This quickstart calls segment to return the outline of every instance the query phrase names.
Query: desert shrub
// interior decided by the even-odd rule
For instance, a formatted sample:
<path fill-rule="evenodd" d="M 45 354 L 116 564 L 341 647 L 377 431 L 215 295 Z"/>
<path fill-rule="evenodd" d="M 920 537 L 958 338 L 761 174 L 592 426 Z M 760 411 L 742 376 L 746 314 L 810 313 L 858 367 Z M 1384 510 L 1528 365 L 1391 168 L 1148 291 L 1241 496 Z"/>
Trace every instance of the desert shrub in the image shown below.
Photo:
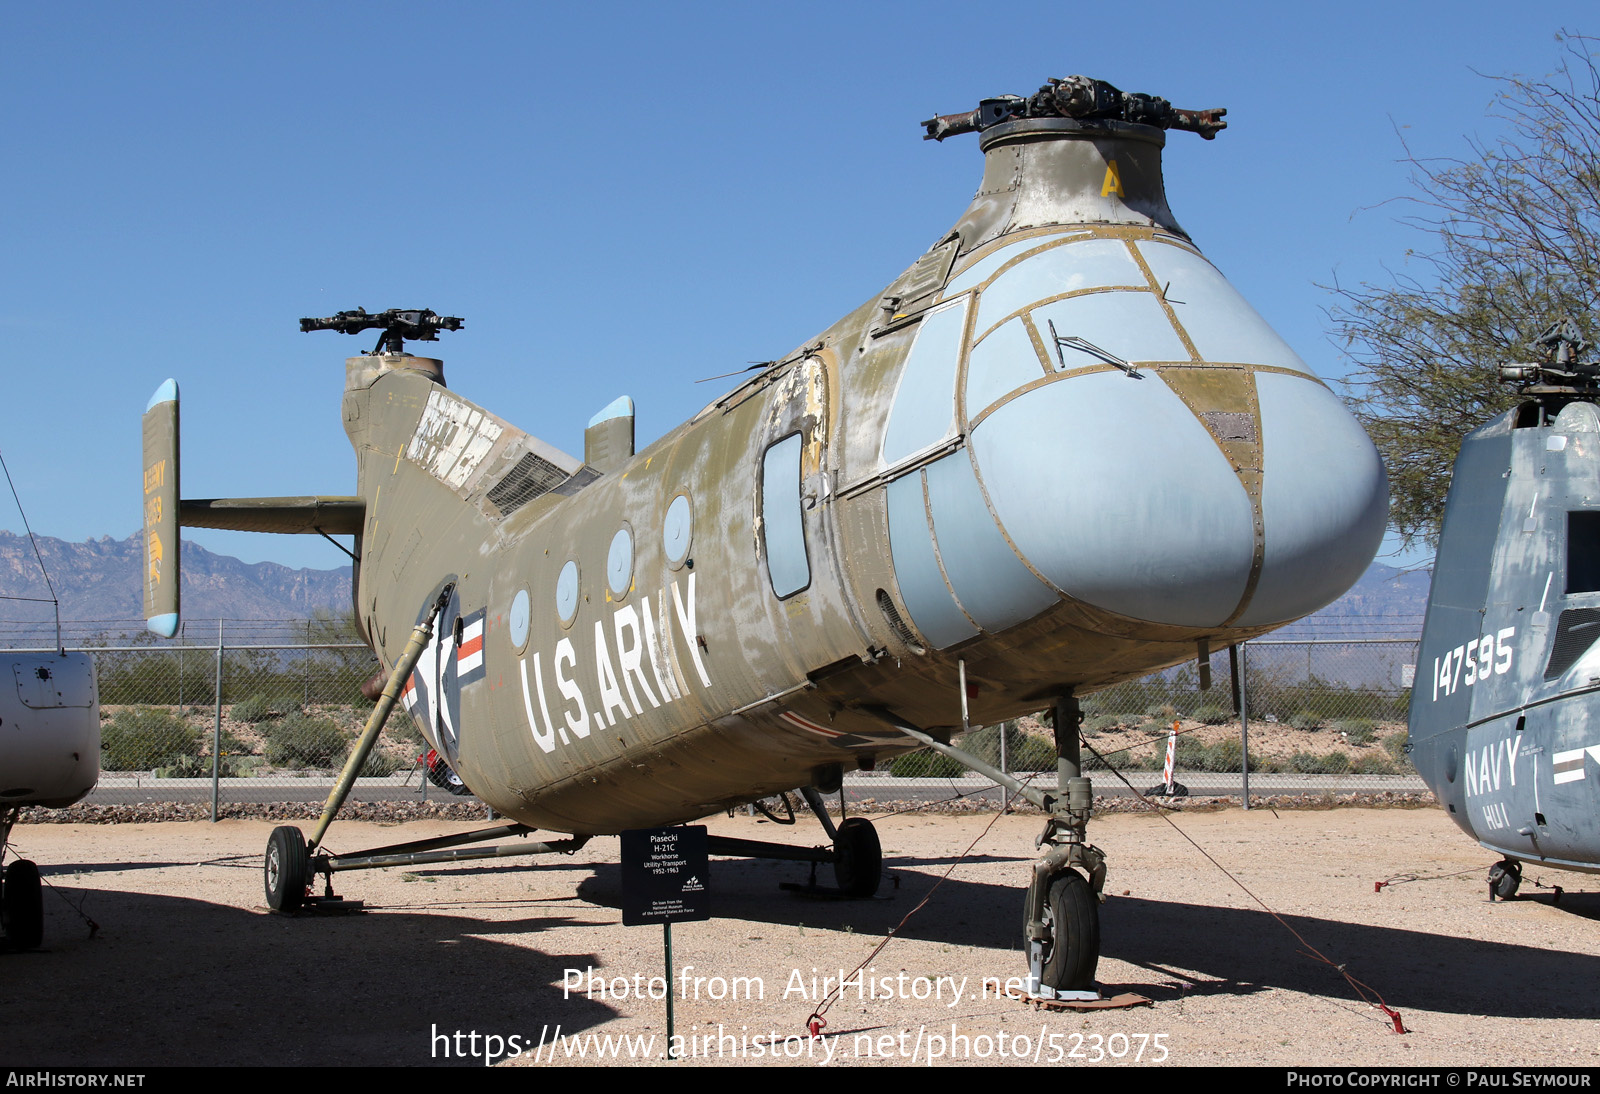
<path fill-rule="evenodd" d="M 1375 753 L 1369 753 L 1356 758 L 1351 765 L 1350 769 L 1353 774 L 1366 775 L 1391 775 L 1397 773 L 1395 766 L 1386 755 Z"/>
<path fill-rule="evenodd" d="M 1309 709 L 1304 709 L 1299 711 L 1291 717 L 1290 722 L 1291 727 L 1298 730 L 1312 732 L 1322 729 L 1325 723 L 1323 716 Z"/>
<path fill-rule="evenodd" d="M 1193 713 L 1193 719 L 1205 725 L 1220 725 L 1226 723 L 1232 719 L 1232 715 L 1221 707 L 1214 704 L 1206 704 L 1197 708 Z"/>
<path fill-rule="evenodd" d="M 1011 749 L 1008 756 L 1010 770 L 1022 772 L 1055 770 L 1057 759 L 1054 743 L 1038 736 L 1030 735 L 1023 735 L 1017 746 Z"/>
<path fill-rule="evenodd" d="M 1191 735 L 1182 735 L 1178 737 L 1175 758 L 1175 762 L 1179 769 L 1194 770 L 1208 770 L 1207 764 L 1210 757 L 1209 747 Z M 1164 749 L 1161 754 L 1164 762 Z"/>
<path fill-rule="evenodd" d="M 1376 738 L 1375 723 L 1367 719 L 1350 719 L 1335 723 L 1334 727 L 1335 731 L 1342 733 L 1350 744 L 1363 746 L 1371 743 Z"/>
<path fill-rule="evenodd" d="M 405 745 L 420 746 L 425 744 L 425 739 L 410 716 L 402 710 L 393 713 L 384 728 L 383 735 L 391 740 Z M 351 709 L 355 711 L 355 703 Z"/>
<path fill-rule="evenodd" d="M 1243 758 L 1243 749 L 1242 742 L 1234 737 L 1215 742 L 1209 747 L 1206 770 L 1217 772 L 1236 772 L 1241 770 Z"/>
<path fill-rule="evenodd" d="M 252 751 L 249 745 L 231 731 L 226 729 L 222 732 L 220 741 L 221 751 L 224 756 L 238 756 L 251 755 Z"/>
<path fill-rule="evenodd" d="M 1102 733 L 1119 729 L 1123 726 L 1123 717 L 1113 714 L 1099 714 L 1086 719 L 1082 728 L 1084 736 L 1097 736 Z"/>
<path fill-rule="evenodd" d="M 1412 765 L 1406 750 L 1409 738 L 1408 730 L 1400 730 L 1399 732 L 1385 736 L 1380 742 L 1399 771 L 1411 770 Z"/>
<path fill-rule="evenodd" d="M 998 725 L 978 728 L 965 735 L 958 744 L 962 748 L 985 762 L 997 767 L 1001 766 L 1000 747 L 1000 734 L 1004 731 L 1006 749 L 1005 766 L 1010 771 L 1054 770 L 1055 753 L 1053 740 L 1023 731 L 1016 722 L 1006 722 Z"/>
<path fill-rule="evenodd" d="M 1351 766 L 1349 757 L 1346 753 L 1334 751 L 1320 755 L 1304 752 L 1296 752 L 1289 757 L 1289 767 L 1291 771 L 1304 774 L 1350 774 Z"/>
<path fill-rule="evenodd" d="M 1140 766 L 1139 758 L 1132 752 L 1127 750 L 1118 750 L 1102 757 L 1091 754 L 1082 757 L 1082 770 L 1087 771 L 1122 770 L 1138 770 Z"/>
<path fill-rule="evenodd" d="M 278 767 L 336 767 L 342 764 L 350 746 L 349 738 L 331 719 L 314 717 L 296 711 L 272 723 L 268 731 L 265 753 L 268 762 Z"/>
<path fill-rule="evenodd" d="M 915 778 L 923 777 L 938 778 L 960 777 L 966 773 L 966 769 L 953 759 L 929 749 L 924 749 L 897 757 L 890 764 L 890 774 L 896 777 Z"/>
<path fill-rule="evenodd" d="M 1169 703 L 1156 703 L 1145 708 L 1144 713 L 1148 719 L 1170 723 L 1179 713 L 1176 707 Z"/>
<path fill-rule="evenodd" d="M 369 755 L 360 772 L 361 777 L 376 778 L 382 778 L 387 777 L 409 765 L 406 761 L 382 750 L 375 749 Z"/>
<path fill-rule="evenodd" d="M 184 759 L 198 756 L 201 745 L 201 731 L 168 711 L 146 707 L 120 710 L 102 731 L 102 767 L 109 771 L 144 771 L 172 765 Z"/>
<path fill-rule="evenodd" d="M 232 705 L 230 713 L 233 720 L 250 724 L 257 724 L 272 718 L 279 717 L 286 713 L 285 704 L 271 702 L 264 693 L 255 693 L 246 699 Z"/>

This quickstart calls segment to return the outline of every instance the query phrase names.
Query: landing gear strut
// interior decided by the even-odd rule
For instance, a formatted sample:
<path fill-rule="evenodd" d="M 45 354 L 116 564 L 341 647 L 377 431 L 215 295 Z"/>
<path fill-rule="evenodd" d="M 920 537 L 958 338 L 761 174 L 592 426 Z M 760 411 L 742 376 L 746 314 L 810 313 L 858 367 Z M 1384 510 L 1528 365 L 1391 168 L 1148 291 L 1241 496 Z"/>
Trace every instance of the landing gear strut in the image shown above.
<path fill-rule="evenodd" d="M 1087 842 L 1086 830 L 1092 811 L 1092 781 L 1081 774 L 1079 730 L 1083 715 L 1075 696 L 1058 698 L 1054 712 L 1057 753 L 1058 790 L 1053 794 L 1034 789 L 972 755 L 939 740 L 883 709 L 877 713 L 899 730 L 1019 794 L 1045 811 L 1048 820 L 1036 843 L 1044 852 L 1034 865 L 1025 903 L 1024 938 L 1029 968 L 1029 995 L 1035 999 L 1077 1001 L 1100 999 L 1094 980 L 1100 949 L 1098 906 L 1106 875 L 1105 854 Z"/>

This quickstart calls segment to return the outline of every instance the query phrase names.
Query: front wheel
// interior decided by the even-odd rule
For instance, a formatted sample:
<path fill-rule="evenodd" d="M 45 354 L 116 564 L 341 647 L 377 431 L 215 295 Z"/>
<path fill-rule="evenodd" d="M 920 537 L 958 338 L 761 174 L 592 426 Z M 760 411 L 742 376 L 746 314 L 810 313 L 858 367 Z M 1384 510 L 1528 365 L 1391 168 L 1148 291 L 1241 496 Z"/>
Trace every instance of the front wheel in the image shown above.
<path fill-rule="evenodd" d="M 1059 991 L 1094 991 L 1100 944 L 1098 901 L 1083 876 L 1074 870 L 1066 870 L 1052 878 L 1048 892 L 1045 926 L 1049 934 L 1044 955 L 1042 980 L 1045 985 Z"/>
<path fill-rule="evenodd" d="M 32 861 L 18 859 L 4 870 L 3 884 L 0 888 L 0 918 L 6 936 L 12 948 L 23 950 L 37 949 L 42 941 L 43 914 L 41 878 L 38 869 Z"/>
<path fill-rule="evenodd" d="M 306 843 L 300 830 L 292 826 L 281 826 L 274 829 L 270 836 L 264 863 L 265 893 L 269 907 L 276 911 L 291 912 L 298 910 L 304 903 L 309 879 L 309 864 Z"/>

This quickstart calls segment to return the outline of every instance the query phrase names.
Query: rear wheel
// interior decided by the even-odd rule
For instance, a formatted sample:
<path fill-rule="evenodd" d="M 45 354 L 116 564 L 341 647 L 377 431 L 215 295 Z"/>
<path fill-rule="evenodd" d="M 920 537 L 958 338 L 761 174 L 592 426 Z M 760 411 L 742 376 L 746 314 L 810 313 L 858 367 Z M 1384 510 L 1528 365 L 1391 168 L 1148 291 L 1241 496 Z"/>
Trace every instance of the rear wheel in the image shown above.
<path fill-rule="evenodd" d="M 34 863 L 28 860 L 15 860 L 4 872 L 3 885 L 0 889 L 0 917 L 6 937 L 13 948 L 25 950 L 35 949 L 42 943 L 42 889 L 39 871 Z"/>
<path fill-rule="evenodd" d="M 1100 935 L 1097 900 L 1083 876 L 1074 870 L 1065 870 L 1053 878 L 1048 891 L 1045 925 L 1049 933 L 1043 964 L 1042 983 L 1059 991 L 1094 991 L 1100 944 Z"/>
<path fill-rule="evenodd" d="M 854 817 L 846 820 L 839 826 L 835 842 L 835 876 L 838 887 L 847 897 L 866 898 L 875 895 L 879 886 L 882 869 L 881 845 L 874 826 L 866 818 Z"/>
<path fill-rule="evenodd" d="M 309 865 L 306 843 L 300 830 L 292 826 L 280 826 L 272 832 L 265 855 L 264 870 L 265 893 L 269 907 L 276 911 L 291 912 L 299 909 L 304 903 L 309 879 Z"/>
<path fill-rule="evenodd" d="M 1520 885 L 1522 870 L 1521 862 L 1506 858 L 1491 868 L 1488 878 L 1492 896 L 1504 900 L 1509 900 L 1516 894 Z"/>

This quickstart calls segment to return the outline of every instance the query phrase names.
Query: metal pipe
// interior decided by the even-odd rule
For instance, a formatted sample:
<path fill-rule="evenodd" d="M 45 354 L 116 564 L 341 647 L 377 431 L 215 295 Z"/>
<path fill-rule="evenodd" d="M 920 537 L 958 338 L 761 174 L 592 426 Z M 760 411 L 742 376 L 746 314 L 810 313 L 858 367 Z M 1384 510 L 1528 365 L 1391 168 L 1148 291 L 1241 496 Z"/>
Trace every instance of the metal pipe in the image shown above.
<path fill-rule="evenodd" d="M 333 857 L 322 859 L 312 868 L 329 872 L 457 862 L 481 859 L 517 857 L 571 852 L 580 849 L 591 837 L 583 836 L 561 841 L 487 847 L 483 848 L 430 851 L 400 854 L 364 855 Z"/>
<path fill-rule="evenodd" d="M 887 711 L 879 709 L 877 715 L 896 728 L 940 753 L 1008 788 L 1048 813 L 1051 809 L 1051 802 L 1047 795 L 1025 784 L 968 753 L 938 740 Z M 1066 794 L 1064 785 L 1060 794 Z"/>
<path fill-rule="evenodd" d="M 801 787 L 800 792 L 813 812 L 820 822 L 826 834 L 830 840 L 837 840 L 837 830 L 826 809 L 826 805 L 818 791 L 812 786 Z"/>
<path fill-rule="evenodd" d="M 453 587 L 446 586 L 425 618 L 416 625 L 405 648 L 390 675 L 383 692 L 370 715 L 361 737 L 341 772 L 338 782 L 330 793 L 312 836 L 308 842 L 308 852 L 315 850 L 354 784 L 399 696 L 404 680 L 409 677 L 432 638 L 434 621 L 447 601 Z"/>
<path fill-rule="evenodd" d="M 1239 709 L 1241 728 L 1241 764 L 1243 809 L 1250 810 L 1248 727 L 1248 689 L 1247 666 L 1247 644 L 1238 645 Z"/>
<path fill-rule="evenodd" d="M 818 848 L 807 848 L 728 837 L 707 835 L 707 853 L 728 856 L 811 862 L 832 862 L 836 859 L 832 849 Z"/>
<path fill-rule="evenodd" d="M 503 837 L 526 835 L 537 830 L 522 824 L 509 824 L 448 836 L 444 836 L 376 848 L 356 853 L 360 856 L 384 854 L 395 854 L 427 851 L 466 845 Z"/>
<path fill-rule="evenodd" d="M 212 795 L 211 819 L 214 824 L 219 820 L 220 752 L 222 717 L 222 691 L 224 648 L 224 622 L 219 619 L 216 655 L 214 708 L 215 712 L 213 750 Z"/>

